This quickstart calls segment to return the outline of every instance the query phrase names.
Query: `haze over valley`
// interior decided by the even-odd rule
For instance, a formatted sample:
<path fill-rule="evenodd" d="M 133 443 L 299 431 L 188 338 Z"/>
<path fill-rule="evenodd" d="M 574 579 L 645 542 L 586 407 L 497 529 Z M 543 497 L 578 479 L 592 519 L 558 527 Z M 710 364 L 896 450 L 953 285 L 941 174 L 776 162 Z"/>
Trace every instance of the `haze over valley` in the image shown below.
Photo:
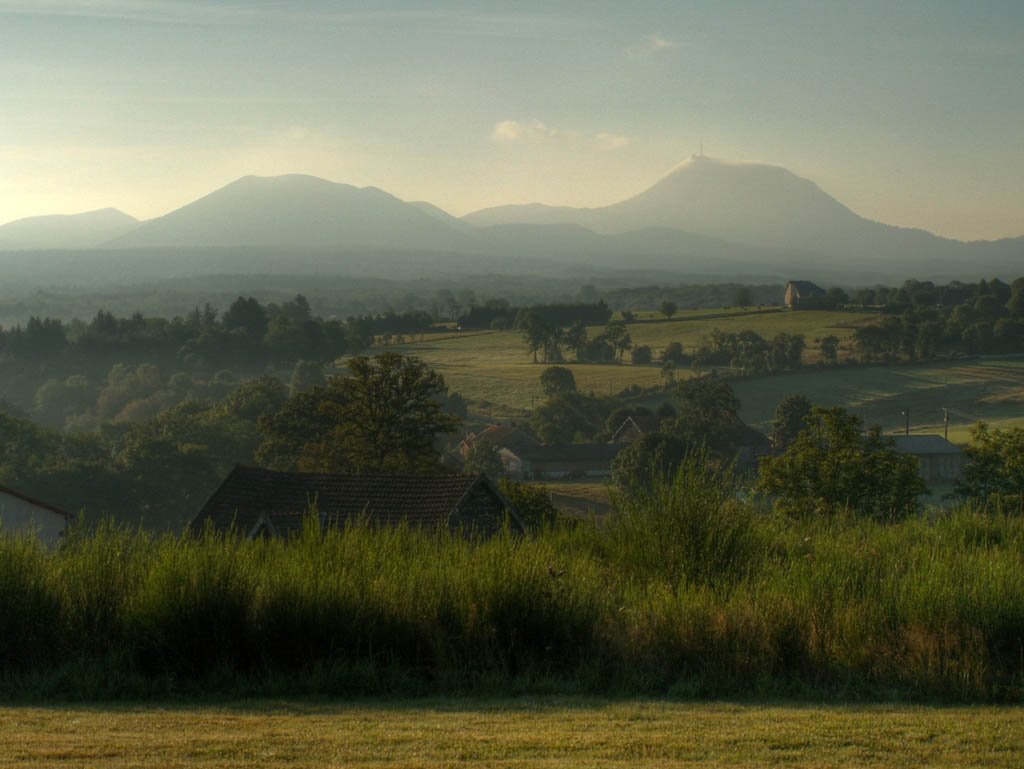
<path fill-rule="evenodd" d="M 537 204 L 490 207 L 458 218 L 425 201 L 408 202 L 375 187 L 359 188 L 302 174 L 241 178 L 163 216 L 141 222 L 112 208 L 71 216 L 37 216 L 0 225 L 0 258 L 11 286 L 30 287 L 135 282 L 216 274 L 322 274 L 402 278 L 480 274 L 565 275 L 581 270 L 592 276 L 654 275 L 725 280 L 801 277 L 855 284 L 916 277 L 933 279 L 988 274 L 1007 277 L 1024 261 L 1024 237 L 990 242 L 962 242 L 862 218 L 813 183 L 775 165 L 728 162 L 696 154 L 648 188 L 625 200 L 599 208 L 556 207 Z"/>

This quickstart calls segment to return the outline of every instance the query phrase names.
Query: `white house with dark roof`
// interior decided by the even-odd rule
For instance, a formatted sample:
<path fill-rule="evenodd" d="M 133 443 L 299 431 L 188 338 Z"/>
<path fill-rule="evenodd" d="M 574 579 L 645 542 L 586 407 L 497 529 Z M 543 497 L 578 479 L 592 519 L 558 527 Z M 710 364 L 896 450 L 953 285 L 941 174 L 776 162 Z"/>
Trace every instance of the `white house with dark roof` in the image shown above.
<path fill-rule="evenodd" d="M 45 544 L 52 546 L 57 544 L 66 531 L 70 516 L 67 512 L 10 488 L 0 485 L 0 535 L 13 535 L 34 534 Z"/>

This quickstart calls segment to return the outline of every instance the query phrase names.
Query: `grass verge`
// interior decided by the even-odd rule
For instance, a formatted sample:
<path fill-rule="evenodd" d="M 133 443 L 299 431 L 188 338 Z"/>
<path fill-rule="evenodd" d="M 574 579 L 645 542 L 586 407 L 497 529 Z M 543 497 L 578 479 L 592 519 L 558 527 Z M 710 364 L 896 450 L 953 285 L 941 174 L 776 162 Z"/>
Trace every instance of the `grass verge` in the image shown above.
<path fill-rule="evenodd" d="M 1018 767 L 1024 751 L 1024 711 L 1018 708 L 938 708 L 879 705 L 838 707 L 825 705 L 747 704 L 540 698 L 491 700 L 432 700 L 386 703 L 333 704 L 302 702 L 264 702 L 198 707 L 105 706 L 87 707 L 0 708 L 0 767 L 198 767 L 211 769 L 345 766 L 376 767 L 546 767 L 553 769 L 584 767 L 697 767 L 774 766 L 797 767 Z"/>

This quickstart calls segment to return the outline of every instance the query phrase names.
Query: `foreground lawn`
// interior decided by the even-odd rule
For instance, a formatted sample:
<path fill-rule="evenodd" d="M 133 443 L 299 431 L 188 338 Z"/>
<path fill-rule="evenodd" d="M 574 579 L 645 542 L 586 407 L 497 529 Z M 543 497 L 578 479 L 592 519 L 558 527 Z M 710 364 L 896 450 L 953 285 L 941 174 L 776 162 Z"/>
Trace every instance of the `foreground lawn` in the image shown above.
<path fill-rule="evenodd" d="M 209 707 L 93 706 L 0 709 L 0 767 L 321 767 L 325 766 L 406 767 L 781 766 L 796 767 L 1018 767 L 1024 754 L 1024 710 L 1017 708 L 942 708 L 899 706 L 824 707 L 789 705 L 685 704 L 658 702 L 612 702 L 584 699 L 499 700 L 436 700 L 390 704 L 333 705 L 265 703 Z"/>

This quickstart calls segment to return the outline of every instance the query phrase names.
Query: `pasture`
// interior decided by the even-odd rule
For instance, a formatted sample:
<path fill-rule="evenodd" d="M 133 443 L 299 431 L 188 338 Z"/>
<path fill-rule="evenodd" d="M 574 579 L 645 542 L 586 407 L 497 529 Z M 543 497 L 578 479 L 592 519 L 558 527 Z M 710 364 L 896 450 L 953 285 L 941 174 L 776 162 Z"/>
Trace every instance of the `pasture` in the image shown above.
<path fill-rule="evenodd" d="M 842 346 L 850 339 L 858 326 L 873 322 L 879 317 L 877 313 L 836 311 L 792 312 L 774 308 L 764 310 L 716 311 L 696 311 L 681 313 L 668 320 L 663 318 L 631 323 L 628 328 L 634 345 L 649 345 L 657 353 L 672 342 L 680 342 L 688 352 L 709 337 L 714 329 L 732 333 L 752 330 L 768 339 L 779 333 L 802 334 L 806 337 L 810 359 L 816 359 L 817 347 L 815 340 L 831 335 L 837 336 Z M 600 333 L 601 327 L 596 326 L 587 328 L 592 336 Z"/>
<path fill-rule="evenodd" d="M 904 427 L 904 410 L 911 409 L 911 431 L 936 433 L 943 428 L 943 409 L 950 409 L 950 440 L 966 442 L 968 428 L 979 419 L 1004 427 L 1024 422 L 1024 361 L 995 358 L 892 366 L 849 366 L 822 369 L 810 366 L 797 373 L 733 380 L 733 386 L 742 403 L 741 418 L 762 429 L 771 422 L 777 403 L 788 394 L 803 393 L 820 406 L 843 405 L 861 416 L 869 424 L 880 424 L 890 432 Z M 533 363 L 517 331 L 481 331 L 429 336 L 394 347 L 397 351 L 418 356 L 444 375 L 448 385 L 471 401 L 474 412 L 495 419 L 523 416 L 545 399 L 538 378 L 546 366 Z M 803 333 L 808 341 L 804 364 L 813 364 L 818 358 L 817 340 L 830 334 L 839 337 L 843 357 L 849 355 L 850 340 L 856 328 L 877 318 L 876 314 L 851 312 L 790 312 L 752 309 L 683 311 L 669 320 L 653 313 L 640 314 L 628 327 L 634 345 L 650 345 L 656 357 L 668 343 L 679 341 L 689 353 L 716 328 L 730 333 L 750 329 L 768 338 L 780 333 Z M 581 390 L 604 394 L 615 394 L 632 385 L 651 387 L 664 383 L 659 364 L 631 365 L 627 355 L 624 363 L 598 364 L 567 363 Z M 692 375 L 685 367 L 676 372 L 677 378 Z M 587 328 L 591 337 L 601 332 L 601 326 Z"/>
<path fill-rule="evenodd" d="M 451 389 L 474 401 L 475 409 L 493 417 L 519 416 L 544 400 L 538 379 L 545 365 L 533 363 L 518 331 L 468 331 L 463 333 L 428 335 L 388 348 L 422 359 L 442 374 Z M 755 308 L 738 310 L 697 310 L 680 312 L 671 319 L 649 313 L 628 325 L 634 346 L 650 345 L 656 357 L 670 342 L 679 342 L 690 352 L 716 329 L 735 332 L 752 329 L 769 338 L 778 333 L 802 333 L 808 338 L 807 360 L 814 360 L 818 356 L 814 340 L 832 334 L 845 343 L 858 325 L 876 318 L 872 313 L 831 312 L 786 312 L 773 308 L 764 311 Z M 622 363 L 598 364 L 565 363 L 573 372 L 580 390 L 613 395 L 632 385 L 650 387 L 663 383 L 660 364 L 630 365 L 628 352 Z M 593 337 L 601 333 L 603 326 L 588 327 L 588 334 Z M 690 374 L 683 368 L 676 374 L 679 378 Z"/>
<path fill-rule="evenodd" d="M 1 708 L 0 713 L 0 767 L 196 767 L 209 769 L 343 766 L 380 767 L 625 767 L 644 766 L 675 767 L 780 766 L 789 767 L 1018 767 L 1024 750 L 1024 711 L 1017 707 L 949 708 L 896 705 L 842 706 L 621 701 L 580 698 L 525 698 L 498 700 L 439 699 L 388 703 L 262 702 L 204 706 L 78 706 Z"/>
<path fill-rule="evenodd" d="M 968 427 L 980 419 L 1002 428 L 1019 422 L 1024 414 L 1024 360 L 976 359 L 972 360 L 912 365 L 811 369 L 790 374 L 735 380 L 733 387 L 742 404 L 741 417 L 750 424 L 763 428 L 770 424 L 777 404 L 788 394 L 802 393 L 817 404 L 826 406 L 841 405 L 862 417 L 866 424 L 879 424 L 889 431 L 900 431 L 905 425 L 904 409 L 910 408 L 911 432 L 943 433 L 943 408 L 950 409 L 950 440 L 966 443 Z"/>

